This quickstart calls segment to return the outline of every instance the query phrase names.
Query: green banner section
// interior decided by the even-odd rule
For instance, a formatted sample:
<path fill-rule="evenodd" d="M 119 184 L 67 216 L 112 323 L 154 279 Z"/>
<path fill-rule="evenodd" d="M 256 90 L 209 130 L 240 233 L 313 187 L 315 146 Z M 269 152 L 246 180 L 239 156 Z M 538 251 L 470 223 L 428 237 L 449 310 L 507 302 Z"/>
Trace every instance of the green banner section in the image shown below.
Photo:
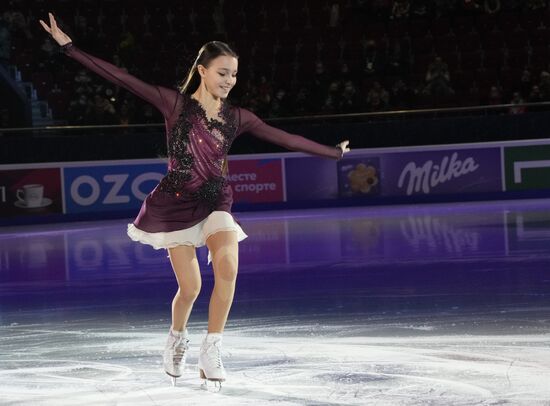
<path fill-rule="evenodd" d="M 504 148 L 504 157 L 505 175 L 506 191 L 538 189 L 550 189 L 550 145 L 532 145 L 530 146 L 510 147 Z"/>

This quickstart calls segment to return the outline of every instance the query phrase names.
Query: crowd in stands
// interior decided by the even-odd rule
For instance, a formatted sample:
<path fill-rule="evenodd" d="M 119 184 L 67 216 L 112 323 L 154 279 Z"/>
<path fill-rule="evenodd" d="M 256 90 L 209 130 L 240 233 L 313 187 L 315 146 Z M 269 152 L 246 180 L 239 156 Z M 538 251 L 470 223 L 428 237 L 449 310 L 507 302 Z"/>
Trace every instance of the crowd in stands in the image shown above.
<path fill-rule="evenodd" d="M 24 80 L 32 81 L 41 98 L 47 99 L 57 117 L 71 124 L 121 124 L 161 122 L 160 116 L 151 106 L 82 68 L 59 53 L 59 48 L 43 31 L 37 22 L 51 10 L 80 48 L 109 61 L 150 83 L 174 87 L 184 78 L 201 44 L 214 39 L 229 42 L 241 56 L 238 82 L 230 97 L 235 103 L 252 110 L 264 118 L 306 115 L 386 111 L 391 110 L 550 101 L 550 18 L 548 0 L 301 0 L 274 2 L 263 0 L 200 0 L 163 4 L 159 2 L 140 0 L 129 3 L 106 0 L 55 1 L 5 0 L 0 18 L 0 63 L 16 65 L 23 73 Z M 526 110 L 520 107 L 509 110 L 515 115 Z"/>

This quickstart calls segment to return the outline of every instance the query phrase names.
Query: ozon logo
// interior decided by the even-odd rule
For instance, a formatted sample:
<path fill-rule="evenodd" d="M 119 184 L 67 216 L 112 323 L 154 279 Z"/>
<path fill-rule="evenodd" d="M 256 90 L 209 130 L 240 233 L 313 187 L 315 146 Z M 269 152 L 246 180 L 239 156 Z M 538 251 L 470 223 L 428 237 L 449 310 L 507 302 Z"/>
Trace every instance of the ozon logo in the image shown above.
<path fill-rule="evenodd" d="M 92 176 L 86 175 L 79 176 L 72 181 L 70 189 L 70 196 L 75 203 L 81 206 L 90 206 L 98 202 L 102 195 L 101 191 L 107 189 L 107 193 L 101 201 L 102 204 L 112 205 L 129 203 L 132 197 L 127 194 L 122 194 L 121 191 L 128 182 L 129 174 L 111 174 L 101 177 L 102 183 Z M 141 185 L 146 182 L 151 181 L 160 181 L 164 175 L 154 172 L 149 172 L 138 175 L 131 182 L 130 188 L 132 196 L 139 200 L 144 200 L 148 193 L 141 190 Z M 90 193 L 83 194 L 83 189 L 91 189 Z"/>

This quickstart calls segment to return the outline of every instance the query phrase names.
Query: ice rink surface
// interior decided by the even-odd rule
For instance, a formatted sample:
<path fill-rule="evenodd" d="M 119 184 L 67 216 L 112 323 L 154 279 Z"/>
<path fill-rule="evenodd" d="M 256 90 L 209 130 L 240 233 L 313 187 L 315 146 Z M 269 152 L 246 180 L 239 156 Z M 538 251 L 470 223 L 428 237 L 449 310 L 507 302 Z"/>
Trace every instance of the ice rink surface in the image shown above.
<path fill-rule="evenodd" d="M 161 356 L 170 322 L 170 303 L 177 286 L 164 250 L 157 251 L 129 240 L 125 233 L 127 221 L 119 220 L 2 228 L 0 232 L 0 404 L 13 405 L 437 405 L 550 405 L 550 201 L 542 200 L 236 213 L 249 237 L 240 244 L 240 266 L 234 305 L 224 334 L 223 359 L 229 376 L 220 393 L 202 390 L 197 365 L 198 349 L 206 330 L 207 308 L 213 281 L 205 247 L 198 250 L 204 286 L 189 321 L 191 346 L 184 374 L 172 388 L 169 377 L 162 371 Z"/>

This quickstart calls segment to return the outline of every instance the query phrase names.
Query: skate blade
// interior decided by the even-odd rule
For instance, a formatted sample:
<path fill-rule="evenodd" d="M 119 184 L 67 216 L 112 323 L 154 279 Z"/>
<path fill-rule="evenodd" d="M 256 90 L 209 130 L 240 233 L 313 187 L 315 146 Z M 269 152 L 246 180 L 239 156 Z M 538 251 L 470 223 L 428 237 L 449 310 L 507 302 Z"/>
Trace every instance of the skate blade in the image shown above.
<path fill-rule="evenodd" d="M 176 379 L 180 377 L 181 375 L 178 376 L 174 375 L 171 374 L 166 371 L 165 371 L 167 375 L 169 375 L 171 379 L 172 386 L 175 387 L 176 385 Z"/>
<path fill-rule="evenodd" d="M 210 382 L 214 382 L 213 386 L 208 384 L 209 380 L 204 380 L 204 381 L 201 385 L 201 389 L 202 389 L 209 392 L 216 393 L 220 392 L 222 388 L 222 384 L 220 383 L 223 381 L 216 381 L 210 380 Z"/>
<path fill-rule="evenodd" d="M 222 382 L 226 379 L 212 378 L 207 378 L 203 370 L 201 368 L 200 370 L 200 376 L 204 381 L 201 385 L 201 389 L 216 393 L 221 391 L 222 387 Z M 213 387 L 207 383 L 212 382 L 214 386 Z"/>

